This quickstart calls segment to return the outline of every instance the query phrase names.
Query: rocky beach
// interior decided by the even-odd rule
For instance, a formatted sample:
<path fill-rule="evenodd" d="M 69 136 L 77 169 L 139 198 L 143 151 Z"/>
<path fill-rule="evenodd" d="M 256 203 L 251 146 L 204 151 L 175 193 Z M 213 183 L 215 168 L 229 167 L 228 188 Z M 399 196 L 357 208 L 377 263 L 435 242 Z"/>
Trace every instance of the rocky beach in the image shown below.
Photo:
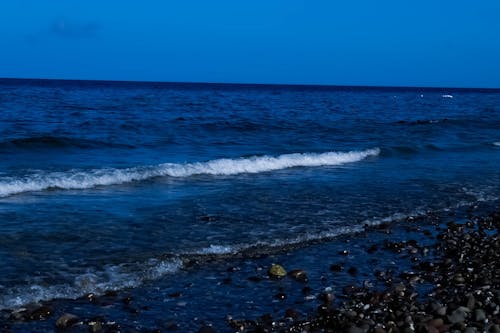
<path fill-rule="evenodd" d="M 162 311 L 141 303 L 141 299 L 129 291 L 118 292 L 110 291 L 103 296 L 89 295 L 74 301 L 60 300 L 29 305 L 12 311 L 1 311 L 1 332 L 40 332 L 54 330 L 64 332 L 303 332 L 397 333 L 426 332 L 432 333 L 445 332 L 500 332 L 500 211 L 498 206 L 491 205 L 487 208 L 477 206 L 464 208 L 458 216 L 455 212 L 428 213 L 424 216 L 409 218 L 397 224 L 385 224 L 369 226 L 352 240 L 339 238 L 345 249 L 325 256 L 323 262 L 338 258 L 318 273 L 293 266 L 293 257 L 284 265 L 272 261 L 302 249 L 289 249 L 266 258 L 257 252 L 242 255 L 255 260 L 263 260 L 263 264 L 254 268 L 254 275 L 244 267 L 244 261 L 235 266 L 220 263 L 220 258 L 209 259 L 212 265 L 226 266 L 220 280 L 212 282 L 221 290 L 235 284 L 247 289 L 260 284 L 267 290 L 268 304 L 260 304 L 260 309 L 269 311 L 253 317 L 232 316 L 230 309 L 226 318 L 194 318 L 188 323 L 169 319 L 173 313 L 164 313 L 165 320 L 153 324 L 146 319 L 149 311 Z M 179 311 L 196 303 L 197 299 L 186 299 L 184 290 L 195 287 L 187 285 L 182 289 L 167 296 L 177 301 Z M 352 283 L 341 285 L 331 283 L 333 276 L 343 276 L 342 281 Z M 119 309 L 117 317 L 105 317 L 108 308 Z M 196 266 L 199 259 L 193 258 L 191 265 Z M 363 265 L 363 258 L 369 258 Z"/>

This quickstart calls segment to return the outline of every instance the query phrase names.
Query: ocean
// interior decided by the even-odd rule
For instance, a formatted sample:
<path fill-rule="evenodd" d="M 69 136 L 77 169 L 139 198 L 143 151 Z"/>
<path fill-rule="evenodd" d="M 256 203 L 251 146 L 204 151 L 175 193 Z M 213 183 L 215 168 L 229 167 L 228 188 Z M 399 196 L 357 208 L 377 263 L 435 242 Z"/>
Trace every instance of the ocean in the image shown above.
<path fill-rule="evenodd" d="M 34 80 L 2 79 L 0 89 L 0 310 L 14 310 L 34 302 L 58 302 L 77 312 L 97 312 L 75 300 L 90 294 L 101 295 L 114 291 L 132 295 L 149 310 L 144 325 L 154 326 L 160 318 L 174 318 L 182 328 L 185 322 L 222 322 L 227 314 L 250 316 L 274 309 L 276 300 L 265 306 L 266 286 L 231 285 L 225 278 L 228 270 L 259 273 L 271 262 L 288 262 L 310 271 L 333 259 L 325 255 L 344 248 L 347 241 L 356 242 L 367 225 L 396 224 L 431 213 L 442 213 L 486 203 L 497 203 L 500 195 L 500 90 L 209 84 Z M 103 309 L 109 318 L 124 317 L 122 309 Z"/>

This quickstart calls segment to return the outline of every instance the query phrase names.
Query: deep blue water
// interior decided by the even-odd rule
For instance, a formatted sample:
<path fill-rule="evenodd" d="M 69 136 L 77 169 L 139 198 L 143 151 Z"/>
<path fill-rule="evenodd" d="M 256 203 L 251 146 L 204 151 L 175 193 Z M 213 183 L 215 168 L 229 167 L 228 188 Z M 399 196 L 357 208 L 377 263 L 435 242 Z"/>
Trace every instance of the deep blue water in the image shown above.
<path fill-rule="evenodd" d="M 31 302 L 56 298 L 71 299 L 86 294 L 161 284 L 170 279 L 188 279 L 184 266 L 192 256 L 211 254 L 230 261 L 249 249 L 260 251 L 265 256 L 286 247 L 307 247 L 310 240 L 334 244 L 338 235 L 353 235 L 367 223 L 393 222 L 431 210 L 444 211 L 480 202 L 497 200 L 500 194 L 500 91 L 480 90 L 274 86 L 2 80 L 0 84 L 0 284 L 0 309 L 12 309 Z"/>

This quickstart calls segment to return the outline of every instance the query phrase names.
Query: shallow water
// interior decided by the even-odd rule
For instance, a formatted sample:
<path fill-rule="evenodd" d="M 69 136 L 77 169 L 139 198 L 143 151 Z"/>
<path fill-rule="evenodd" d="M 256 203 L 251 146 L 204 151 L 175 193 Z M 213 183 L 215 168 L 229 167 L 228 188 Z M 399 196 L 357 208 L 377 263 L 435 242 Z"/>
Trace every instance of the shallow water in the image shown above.
<path fill-rule="evenodd" d="M 228 263 L 250 249 L 266 256 L 294 246 L 308 247 L 310 242 L 336 243 L 339 235 L 353 235 L 366 225 L 399 220 L 434 210 L 452 209 L 481 202 L 497 200 L 500 194 L 500 91 L 482 90 L 358 88 L 132 83 L 4 80 L 0 82 L 0 251 L 0 308 L 12 309 L 30 302 L 57 298 L 70 299 L 87 294 L 145 286 L 163 286 L 173 279 L 188 280 L 203 270 L 203 276 L 209 275 L 211 265 L 202 263 L 186 271 L 186 265 L 194 256 L 211 254 Z"/>

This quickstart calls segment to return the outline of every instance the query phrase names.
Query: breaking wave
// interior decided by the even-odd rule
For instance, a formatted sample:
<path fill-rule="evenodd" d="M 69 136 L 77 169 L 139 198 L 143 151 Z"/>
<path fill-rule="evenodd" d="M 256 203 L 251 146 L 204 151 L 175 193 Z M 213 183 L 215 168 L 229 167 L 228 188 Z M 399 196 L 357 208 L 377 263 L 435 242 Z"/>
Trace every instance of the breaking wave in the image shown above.
<path fill-rule="evenodd" d="M 218 159 L 205 162 L 186 163 L 182 164 L 166 163 L 157 165 L 118 169 L 73 170 L 62 172 L 40 172 L 21 177 L 0 177 L 0 197 L 3 197 L 26 192 L 41 191 L 49 189 L 84 189 L 101 186 L 115 185 L 144 180 L 157 177 L 189 177 L 195 175 L 233 175 L 245 173 L 261 173 L 295 167 L 308 167 L 333 166 L 360 161 L 370 156 L 377 156 L 381 149 L 375 148 L 362 151 L 315 153 L 302 153 L 286 154 L 275 157 L 269 156 L 256 156 L 248 158 L 226 159 Z"/>
<path fill-rule="evenodd" d="M 109 265 L 100 271 L 88 271 L 87 273 L 75 276 L 71 283 L 63 283 L 51 285 L 36 283 L 28 285 L 23 285 L 3 290 L 0 284 L 0 310 L 18 308 L 27 304 L 56 299 L 75 299 L 91 293 L 97 295 L 101 295 L 109 291 L 115 291 L 127 288 L 132 288 L 140 286 L 145 281 L 158 279 L 168 274 L 173 274 L 182 267 L 182 263 L 179 259 L 164 260 L 150 259 L 146 264 L 137 265 Z"/>

